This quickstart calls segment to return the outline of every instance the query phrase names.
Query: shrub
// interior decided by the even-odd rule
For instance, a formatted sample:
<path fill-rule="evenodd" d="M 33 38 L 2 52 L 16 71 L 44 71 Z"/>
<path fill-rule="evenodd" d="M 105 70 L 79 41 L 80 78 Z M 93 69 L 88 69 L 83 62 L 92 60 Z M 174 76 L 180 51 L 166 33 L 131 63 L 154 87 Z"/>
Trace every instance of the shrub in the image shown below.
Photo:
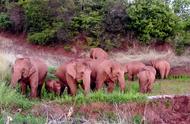
<path fill-rule="evenodd" d="M 15 32 L 19 32 L 26 31 L 26 23 L 24 10 L 19 4 L 15 3 L 11 3 L 11 5 L 10 3 L 8 7 L 8 11 L 7 13 L 9 14 L 11 23 L 11 30 Z"/>
<path fill-rule="evenodd" d="M 146 43 L 152 39 L 153 38 L 160 40 L 164 40 L 169 37 L 171 37 L 175 35 L 175 30 L 177 23 L 179 20 L 178 18 L 172 11 L 169 7 L 169 5 L 165 4 L 163 0 L 151 0 L 153 1 L 145 0 L 137 0 L 129 6 L 128 11 L 129 16 L 130 20 L 131 20 L 129 25 L 127 26 L 130 30 L 134 30 L 138 36 L 140 40 Z"/>
<path fill-rule="evenodd" d="M 6 30 L 10 28 L 11 24 L 9 17 L 6 13 L 0 13 L 0 30 Z"/>
<path fill-rule="evenodd" d="M 114 1 L 110 2 L 105 6 L 104 11 L 104 19 L 103 19 L 105 26 L 105 28 L 107 32 L 115 33 L 119 34 L 117 33 L 124 33 L 125 31 L 125 23 L 127 22 L 125 22 L 128 16 L 126 12 L 127 5 L 123 2 L 125 1 L 117 1 L 113 2 Z"/>
<path fill-rule="evenodd" d="M 52 29 L 48 29 L 50 28 L 43 30 L 42 32 L 32 33 L 29 34 L 28 37 L 29 42 L 36 44 L 43 45 L 49 44 L 52 40 L 53 42 L 54 37 L 55 39 L 56 30 Z"/>
<path fill-rule="evenodd" d="M 46 1 L 38 0 L 26 0 L 28 1 L 21 2 L 21 3 L 24 8 L 26 16 L 27 27 L 29 32 L 40 32 L 44 30 L 50 26 L 52 21 L 50 9 L 48 7 L 48 1 L 44 0 Z"/>
<path fill-rule="evenodd" d="M 83 32 L 89 33 L 96 36 L 98 32 L 98 30 L 97 30 L 99 27 L 101 23 L 102 19 L 102 17 L 99 12 L 93 11 L 91 12 L 87 14 L 88 13 L 83 13 L 83 12 L 78 15 L 79 16 L 74 17 L 71 23 L 71 26 L 73 30 L 81 32 L 79 31 L 85 31 Z"/>

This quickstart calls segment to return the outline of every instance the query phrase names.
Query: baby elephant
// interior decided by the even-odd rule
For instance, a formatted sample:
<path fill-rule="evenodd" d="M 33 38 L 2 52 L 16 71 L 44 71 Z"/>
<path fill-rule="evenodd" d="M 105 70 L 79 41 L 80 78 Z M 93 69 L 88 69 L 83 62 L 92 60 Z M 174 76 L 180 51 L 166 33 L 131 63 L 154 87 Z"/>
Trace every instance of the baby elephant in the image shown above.
<path fill-rule="evenodd" d="M 143 93 L 150 93 L 152 89 L 152 86 L 155 80 L 155 75 L 156 75 L 155 71 L 156 72 L 154 68 L 150 66 L 145 67 L 147 66 L 145 66 L 137 75 L 138 79 L 139 77 L 139 82 L 140 92 Z"/>
<path fill-rule="evenodd" d="M 58 95 L 61 95 L 61 85 L 59 81 L 55 80 L 48 80 L 47 82 L 46 80 L 45 87 L 48 92 L 53 92 Z"/>

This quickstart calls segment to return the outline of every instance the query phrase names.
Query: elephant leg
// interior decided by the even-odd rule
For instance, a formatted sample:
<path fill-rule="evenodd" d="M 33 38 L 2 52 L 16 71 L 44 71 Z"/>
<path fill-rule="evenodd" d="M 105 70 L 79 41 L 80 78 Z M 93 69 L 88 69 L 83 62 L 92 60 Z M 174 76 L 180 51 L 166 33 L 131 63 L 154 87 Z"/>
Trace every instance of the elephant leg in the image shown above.
<path fill-rule="evenodd" d="M 165 73 L 165 69 L 160 69 L 161 80 L 162 79 L 164 79 Z"/>
<path fill-rule="evenodd" d="M 21 91 L 22 95 L 25 95 L 26 93 L 27 88 L 27 84 L 25 82 L 21 82 Z"/>
<path fill-rule="evenodd" d="M 36 98 L 38 94 L 37 95 L 38 91 L 38 87 L 39 83 L 38 82 L 38 76 L 36 75 L 34 75 L 30 77 L 30 86 L 31 90 L 30 95 L 31 98 Z"/>
<path fill-rule="evenodd" d="M 108 82 L 108 93 L 112 93 L 115 87 L 115 83 L 113 82 Z"/>
<path fill-rule="evenodd" d="M 37 86 L 39 87 L 37 89 L 38 93 L 38 97 L 41 98 L 41 94 L 42 88 L 43 85 L 41 84 Z"/>
<path fill-rule="evenodd" d="M 30 97 L 32 98 L 36 98 L 37 96 L 37 87 L 32 87 L 31 90 Z"/>
<path fill-rule="evenodd" d="M 72 96 L 75 96 L 77 91 L 77 84 L 75 80 L 76 79 L 73 79 L 70 75 L 66 75 L 67 82 L 68 86 L 68 90 L 69 89 Z"/>

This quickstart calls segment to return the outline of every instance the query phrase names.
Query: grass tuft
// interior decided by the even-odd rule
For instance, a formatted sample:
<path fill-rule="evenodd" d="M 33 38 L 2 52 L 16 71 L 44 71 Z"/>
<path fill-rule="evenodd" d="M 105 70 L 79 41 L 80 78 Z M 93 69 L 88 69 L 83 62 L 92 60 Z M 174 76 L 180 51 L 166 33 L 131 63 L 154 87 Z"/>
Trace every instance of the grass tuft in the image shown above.
<path fill-rule="evenodd" d="M 19 107 L 26 109 L 27 109 L 31 108 L 34 103 L 34 102 L 31 101 L 23 96 L 15 90 L 10 88 L 10 87 L 7 86 L 5 82 L 0 82 L 0 106 L 4 108 Z"/>

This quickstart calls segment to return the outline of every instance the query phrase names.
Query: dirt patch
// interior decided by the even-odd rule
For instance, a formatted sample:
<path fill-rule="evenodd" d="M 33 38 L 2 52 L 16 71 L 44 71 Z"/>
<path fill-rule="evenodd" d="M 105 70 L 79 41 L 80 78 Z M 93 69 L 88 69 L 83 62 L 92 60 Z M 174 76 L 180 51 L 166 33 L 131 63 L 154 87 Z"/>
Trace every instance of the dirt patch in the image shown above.
<path fill-rule="evenodd" d="M 130 103 L 116 104 L 102 103 L 98 102 L 77 106 L 66 105 L 62 105 L 55 103 L 46 103 L 38 105 L 33 107 L 32 112 L 34 115 L 39 116 L 47 117 L 48 116 L 52 118 L 58 118 L 62 117 L 62 119 L 63 119 L 67 118 L 70 113 L 70 117 L 75 118 L 85 118 L 83 119 L 87 120 L 118 119 L 125 119 L 125 121 L 131 122 L 131 121 L 135 116 L 139 116 L 142 122 L 143 120 L 147 123 L 152 124 L 189 124 L 190 122 L 190 96 L 175 96 L 171 98 L 168 98 L 170 97 L 154 99 L 146 103 Z"/>
<path fill-rule="evenodd" d="M 72 116 L 74 118 L 84 118 L 87 120 L 96 120 L 109 119 L 113 119 L 113 120 L 118 118 L 124 118 L 128 120 L 132 118 L 136 115 L 143 115 L 144 109 L 144 104 L 140 103 L 135 103 L 117 104 L 113 104 L 96 102 L 95 103 L 85 104 L 87 105 L 75 106 L 65 105 L 61 105 L 54 103 L 50 103 L 38 105 L 33 107 L 32 112 L 35 116 L 41 116 L 46 117 L 48 116 L 52 118 L 61 118 L 59 117 L 67 118 L 67 116 L 72 109 L 73 109 Z"/>
<path fill-rule="evenodd" d="M 190 97 L 188 96 L 179 96 L 181 97 L 167 98 L 163 99 L 159 99 L 152 101 L 146 105 L 145 112 L 144 116 L 145 116 L 146 121 L 151 124 L 189 124 L 190 122 Z"/>

